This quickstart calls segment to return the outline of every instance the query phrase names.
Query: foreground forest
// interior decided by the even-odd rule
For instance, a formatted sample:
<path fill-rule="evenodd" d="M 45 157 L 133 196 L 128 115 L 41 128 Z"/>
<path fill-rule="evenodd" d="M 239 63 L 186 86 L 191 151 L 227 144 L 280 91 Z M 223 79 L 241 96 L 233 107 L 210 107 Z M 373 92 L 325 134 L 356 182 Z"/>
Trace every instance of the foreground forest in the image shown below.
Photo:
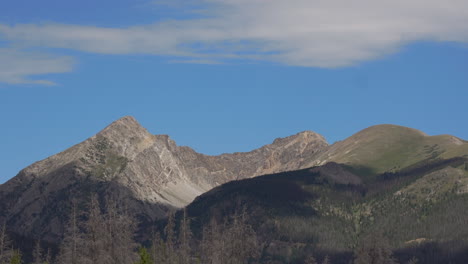
<path fill-rule="evenodd" d="M 73 264 L 84 263 L 153 264 L 160 263 L 176 264 L 207 263 L 213 264 L 222 263 L 232 264 L 243 263 L 302 263 L 310 264 L 319 263 L 341 263 L 342 259 L 332 262 L 337 256 L 326 255 L 315 255 L 311 252 L 303 252 L 289 260 L 281 260 L 273 258 L 267 251 L 265 242 L 249 223 L 245 207 L 236 210 L 233 214 L 219 222 L 214 217 L 202 228 L 199 238 L 193 231 L 192 223 L 185 210 L 170 214 L 163 228 L 156 226 L 152 229 L 149 240 L 142 244 L 138 244 L 134 240 L 137 228 L 136 219 L 127 214 L 125 206 L 120 205 L 115 200 L 107 199 L 101 204 L 97 196 L 93 196 L 90 201 L 85 212 L 79 210 L 76 204 L 72 205 L 72 212 L 62 244 L 57 248 L 47 248 L 37 241 L 32 252 L 22 252 L 13 246 L 5 231 L 5 226 L 1 229 L 0 244 L 0 264 L 7 264 L 32 263 L 36 264 L 69 263 Z M 355 264 L 379 263 L 398 263 L 386 240 L 380 233 L 365 239 L 352 255 Z M 418 263 L 417 258 L 413 257 L 405 263 Z M 29 255 L 25 259 L 22 254 Z"/>

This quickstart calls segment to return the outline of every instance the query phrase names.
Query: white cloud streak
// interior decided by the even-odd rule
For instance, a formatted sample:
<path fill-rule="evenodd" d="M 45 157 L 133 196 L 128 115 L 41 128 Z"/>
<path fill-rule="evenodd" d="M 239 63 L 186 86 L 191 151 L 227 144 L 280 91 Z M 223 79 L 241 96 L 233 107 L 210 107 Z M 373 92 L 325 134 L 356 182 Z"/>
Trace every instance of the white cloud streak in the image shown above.
<path fill-rule="evenodd" d="M 177 58 L 169 61 L 196 62 L 224 62 L 230 60 L 267 61 L 287 65 L 330 68 L 348 66 L 364 61 L 378 58 L 396 51 L 403 45 L 417 41 L 435 41 L 468 42 L 468 1 L 462 0 L 320 0 L 201 0 L 197 3 L 206 5 L 201 19 L 175 20 L 123 28 L 109 28 L 61 24 L 34 24 L 0 25 L 0 36 L 12 43 L 25 46 L 68 49 L 101 54 L 144 54 L 170 56 Z M 2 79 L 23 80 L 20 75 L 14 74 Z M 62 61 L 53 61 L 58 64 L 68 64 Z"/>
<path fill-rule="evenodd" d="M 11 48 L 0 48 L 0 82 L 11 84 L 24 84 L 47 85 L 52 85 L 56 84 L 48 80 L 36 79 L 30 79 L 27 77 L 31 76 L 54 73 L 62 73 L 71 71 L 74 61 L 72 58 L 64 56 L 56 56 L 33 52 L 26 52 Z"/>

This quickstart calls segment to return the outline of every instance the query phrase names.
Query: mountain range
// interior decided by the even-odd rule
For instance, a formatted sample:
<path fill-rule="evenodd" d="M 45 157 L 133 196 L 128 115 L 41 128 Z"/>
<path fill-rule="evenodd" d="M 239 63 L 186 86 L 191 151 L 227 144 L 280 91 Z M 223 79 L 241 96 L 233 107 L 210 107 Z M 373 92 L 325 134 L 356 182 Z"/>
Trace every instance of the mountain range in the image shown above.
<path fill-rule="evenodd" d="M 110 195 L 126 201 L 131 212 L 138 217 L 143 227 L 165 217 L 168 212 L 185 207 L 197 223 L 207 222 L 211 215 L 228 210 L 239 200 L 249 208 L 249 214 L 256 219 L 257 230 L 276 230 L 271 250 L 278 252 L 313 241 L 322 250 L 347 252 L 365 235 L 378 230 L 387 233 L 392 247 L 399 248 L 423 241 L 465 241 L 468 233 L 464 225 L 468 223 L 468 215 L 459 212 L 468 208 L 468 141 L 449 135 L 429 136 L 421 131 L 396 125 L 379 125 L 367 128 L 342 141 L 329 145 L 323 136 L 310 131 L 305 131 L 289 137 L 276 139 L 271 143 L 253 151 L 212 156 L 201 154 L 186 146 L 179 146 L 166 135 L 152 135 L 132 117 L 127 116 L 117 120 L 92 137 L 62 152 L 28 166 L 7 182 L 0 186 L 0 222 L 6 222 L 9 231 L 19 236 L 54 243 L 61 241 L 72 203 L 84 204 L 91 194 Z"/>
<path fill-rule="evenodd" d="M 0 207 L 1 217 L 6 220 L 12 231 L 28 236 L 32 235 L 57 242 L 63 232 L 63 224 L 67 217 L 69 206 L 74 199 L 81 200 L 92 191 L 105 192 L 130 200 L 133 210 L 146 220 L 153 220 L 165 216 L 169 209 L 182 207 L 190 203 L 197 196 L 225 182 L 271 173 L 301 168 L 328 145 L 323 137 L 313 132 L 303 132 L 293 136 L 276 140 L 271 144 L 246 153 L 223 154 L 218 156 L 210 156 L 201 154 L 188 147 L 179 146 L 166 135 L 152 135 L 133 118 L 127 116 L 116 121 L 89 139 L 49 158 L 35 163 L 20 171 L 17 176 L 0 186 Z"/>

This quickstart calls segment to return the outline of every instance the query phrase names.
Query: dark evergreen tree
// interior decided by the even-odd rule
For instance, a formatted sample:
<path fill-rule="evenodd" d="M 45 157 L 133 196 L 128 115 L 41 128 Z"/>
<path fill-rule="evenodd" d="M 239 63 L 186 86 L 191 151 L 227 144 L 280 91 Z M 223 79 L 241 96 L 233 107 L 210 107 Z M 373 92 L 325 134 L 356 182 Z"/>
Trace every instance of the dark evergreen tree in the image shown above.
<path fill-rule="evenodd" d="M 135 263 L 137 264 L 152 264 L 153 262 L 150 255 L 145 247 L 140 247 L 138 253 L 139 257 L 139 261 Z"/>
<path fill-rule="evenodd" d="M 10 264 L 21 264 L 23 263 L 22 259 L 22 255 L 20 251 L 21 250 L 14 250 L 10 259 Z"/>

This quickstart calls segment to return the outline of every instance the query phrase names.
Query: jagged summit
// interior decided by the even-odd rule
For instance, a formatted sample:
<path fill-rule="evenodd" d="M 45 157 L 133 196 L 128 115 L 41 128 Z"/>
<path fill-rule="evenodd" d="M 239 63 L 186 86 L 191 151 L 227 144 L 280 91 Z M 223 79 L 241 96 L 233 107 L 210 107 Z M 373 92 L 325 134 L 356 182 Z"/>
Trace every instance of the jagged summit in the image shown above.
<path fill-rule="evenodd" d="M 116 136 L 131 136 L 136 135 L 149 134 L 149 132 L 143 127 L 141 125 L 134 117 L 130 116 L 125 116 L 113 122 L 98 133 L 96 134 L 99 135 L 111 137 Z"/>
<path fill-rule="evenodd" d="M 325 138 L 321 135 L 315 132 L 306 130 L 298 133 L 297 134 L 282 138 L 276 138 L 273 142 L 272 144 L 280 144 L 286 142 L 296 141 L 299 140 L 304 142 L 317 141 L 321 141 L 326 144 L 328 144 Z"/>
<path fill-rule="evenodd" d="M 98 133 L 100 133 L 111 130 L 118 130 L 124 128 L 131 128 L 138 129 L 142 128 L 141 124 L 132 116 L 124 116 L 114 121 Z"/>
<path fill-rule="evenodd" d="M 137 126 L 141 126 L 137 120 L 132 116 L 124 116 L 114 121 L 111 125 L 115 123 L 119 123 L 132 124 Z"/>

